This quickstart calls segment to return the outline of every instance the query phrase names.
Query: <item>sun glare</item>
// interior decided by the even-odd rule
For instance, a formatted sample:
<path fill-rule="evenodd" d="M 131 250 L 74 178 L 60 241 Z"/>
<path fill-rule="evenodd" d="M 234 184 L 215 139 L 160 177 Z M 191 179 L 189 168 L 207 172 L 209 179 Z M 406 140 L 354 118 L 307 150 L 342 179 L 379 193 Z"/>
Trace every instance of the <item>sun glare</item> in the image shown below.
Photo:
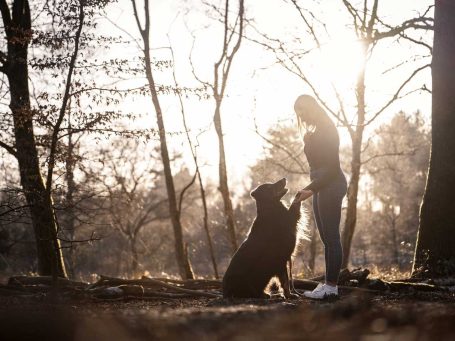
<path fill-rule="evenodd" d="M 327 79 L 337 87 L 345 87 L 354 84 L 362 68 L 364 55 L 359 42 L 351 39 L 343 38 L 334 38 L 332 41 L 321 47 L 319 54 L 319 62 Z"/>

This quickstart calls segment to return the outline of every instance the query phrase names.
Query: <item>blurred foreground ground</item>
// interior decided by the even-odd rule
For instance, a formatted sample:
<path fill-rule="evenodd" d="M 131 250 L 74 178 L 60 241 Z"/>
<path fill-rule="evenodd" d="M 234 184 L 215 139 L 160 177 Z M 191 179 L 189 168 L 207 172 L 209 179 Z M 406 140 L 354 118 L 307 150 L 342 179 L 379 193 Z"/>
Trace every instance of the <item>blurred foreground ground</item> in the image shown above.
<path fill-rule="evenodd" d="M 231 302 L 220 299 L 164 299 L 105 301 L 96 302 L 64 297 L 51 298 L 46 296 L 29 298 L 0 296 L 0 340 L 179 340 L 301 340 L 451 340 L 455 340 L 455 293 L 450 293 L 418 293 L 375 295 L 360 293 L 344 293 L 339 300 L 332 302 L 318 302 L 305 299 L 293 300 L 274 299 L 270 300 L 242 300 Z"/>

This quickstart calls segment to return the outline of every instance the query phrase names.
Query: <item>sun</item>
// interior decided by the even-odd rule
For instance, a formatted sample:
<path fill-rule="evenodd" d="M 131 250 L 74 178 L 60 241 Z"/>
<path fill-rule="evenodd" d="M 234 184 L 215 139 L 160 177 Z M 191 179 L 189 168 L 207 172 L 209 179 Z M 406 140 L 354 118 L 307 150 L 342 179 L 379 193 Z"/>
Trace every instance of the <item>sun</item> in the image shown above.
<path fill-rule="evenodd" d="M 342 36 L 333 38 L 326 44 L 321 46 L 318 57 L 321 69 L 325 77 L 338 88 L 352 87 L 355 83 L 364 66 L 365 56 L 360 42 L 348 37 Z"/>

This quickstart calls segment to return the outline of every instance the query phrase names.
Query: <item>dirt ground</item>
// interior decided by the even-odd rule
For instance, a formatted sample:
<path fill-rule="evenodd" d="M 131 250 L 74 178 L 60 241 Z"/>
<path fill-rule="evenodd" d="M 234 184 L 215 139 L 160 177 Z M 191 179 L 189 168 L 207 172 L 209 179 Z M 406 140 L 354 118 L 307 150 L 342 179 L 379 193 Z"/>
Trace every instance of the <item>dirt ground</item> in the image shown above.
<path fill-rule="evenodd" d="M 277 299 L 265 300 L 246 300 L 228 301 L 220 299 L 162 299 L 105 301 L 95 302 L 91 299 L 82 300 L 65 296 L 49 297 L 45 295 L 30 298 L 22 297 L 0 296 L 0 340 L 7 340 L 162 340 L 262 340 L 362 340 L 368 341 L 387 340 L 455 340 L 455 293 L 417 293 L 377 295 L 350 292 L 342 294 L 341 298 L 332 302 L 321 302 L 304 299 L 292 300 Z"/>

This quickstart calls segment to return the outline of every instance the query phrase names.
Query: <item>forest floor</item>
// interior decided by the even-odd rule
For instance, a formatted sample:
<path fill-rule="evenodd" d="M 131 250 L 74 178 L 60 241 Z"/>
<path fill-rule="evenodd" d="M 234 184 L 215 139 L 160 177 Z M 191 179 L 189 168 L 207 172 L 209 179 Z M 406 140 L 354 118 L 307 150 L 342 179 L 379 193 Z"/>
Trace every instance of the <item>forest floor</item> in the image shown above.
<path fill-rule="evenodd" d="M 340 299 L 329 302 L 323 302 L 304 299 L 285 300 L 281 298 L 266 300 L 241 300 L 229 301 L 217 298 L 199 298 L 165 299 L 161 298 L 106 300 L 81 299 L 64 295 L 45 295 L 29 297 L 19 296 L 0 296 L 0 340 L 7 340 L 155 340 L 267 340 L 271 339 L 328 340 L 455 340 L 455 293 L 416 292 L 379 294 L 351 291 L 342 293 Z"/>

